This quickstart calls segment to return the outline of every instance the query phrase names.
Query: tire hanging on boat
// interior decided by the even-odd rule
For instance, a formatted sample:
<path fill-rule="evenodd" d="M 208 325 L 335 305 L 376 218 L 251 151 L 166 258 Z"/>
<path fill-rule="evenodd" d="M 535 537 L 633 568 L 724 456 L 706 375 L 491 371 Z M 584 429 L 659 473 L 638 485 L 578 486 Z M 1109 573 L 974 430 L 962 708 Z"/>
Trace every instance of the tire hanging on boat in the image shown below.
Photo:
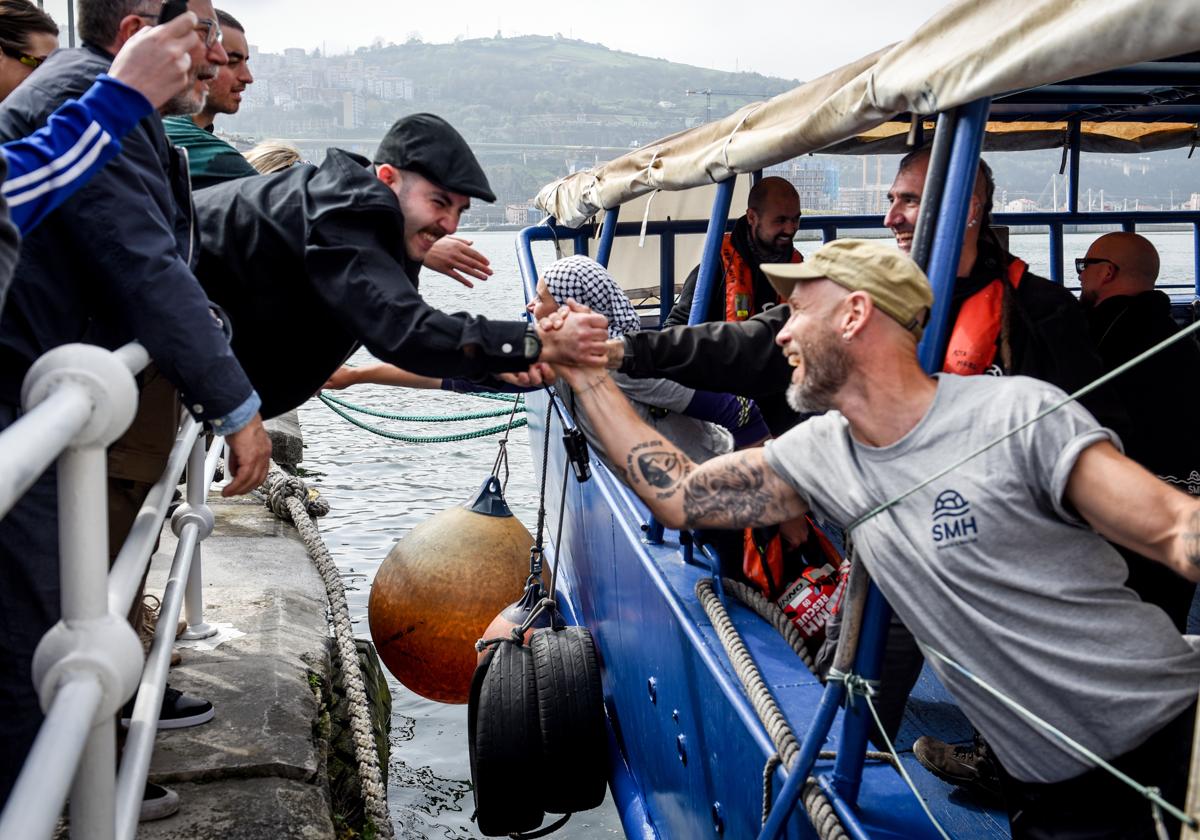
<path fill-rule="evenodd" d="M 373 580 L 368 609 L 371 636 L 385 665 L 402 684 L 423 697 L 445 703 L 467 703 L 477 658 L 474 646 L 496 614 L 506 606 L 528 576 L 528 559 L 533 537 L 512 514 L 502 496 L 499 480 L 493 475 L 486 480 L 476 497 L 460 506 L 451 507 L 418 525 L 394 546 Z"/>
<path fill-rule="evenodd" d="M 529 648 L 510 641 L 502 641 L 488 648 L 472 680 L 468 713 L 469 754 L 476 810 L 474 816 L 478 830 L 486 836 L 501 836 L 534 830 L 541 825 L 545 815 L 537 794 L 541 757 L 535 673 Z"/>
<path fill-rule="evenodd" d="M 533 634 L 530 646 L 532 662 L 536 675 L 536 691 L 543 767 L 551 769 L 540 777 L 541 805 L 548 813 L 569 814 L 597 808 L 604 800 L 607 788 L 609 763 L 603 696 L 597 655 L 590 631 L 582 626 L 540 629 Z"/>

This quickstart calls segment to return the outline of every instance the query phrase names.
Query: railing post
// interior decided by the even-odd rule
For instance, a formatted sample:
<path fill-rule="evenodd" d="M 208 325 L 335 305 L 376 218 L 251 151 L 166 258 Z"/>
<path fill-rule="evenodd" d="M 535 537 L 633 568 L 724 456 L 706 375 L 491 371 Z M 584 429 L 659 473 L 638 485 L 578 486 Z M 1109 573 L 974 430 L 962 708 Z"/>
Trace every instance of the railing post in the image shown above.
<path fill-rule="evenodd" d="M 202 520 L 189 571 L 184 603 L 187 627 L 179 637 L 186 640 L 193 640 L 211 637 L 217 633 L 217 628 L 204 621 L 202 556 L 201 552 L 202 541 L 212 532 L 213 515 L 206 503 L 208 487 L 206 463 L 205 435 L 197 435 L 188 459 L 185 504 L 180 506 L 172 517 L 172 530 L 178 536 L 187 522 L 198 517 Z M 223 442 L 219 440 L 213 445 L 217 451 L 223 448 Z"/>
<path fill-rule="evenodd" d="M 70 798 L 71 821 L 78 835 L 106 840 L 115 834 L 116 711 L 136 687 L 142 660 L 141 645 L 125 618 L 108 610 L 107 581 L 108 510 L 106 449 L 131 424 L 137 405 L 137 390 L 130 370 L 121 357 L 100 348 L 83 345 L 65 345 L 39 358 L 28 374 L 21 394 L 27 411 L 58 390 L 75 389 L 84 391 L 92 406 L 88 420 L 58 460 L 59 568 L 62 604 L 62 619 L 43 637 L 34 655 L 32 672 L 44 710 L 51 710 L 57 691 L 70 684 L 101 686 L 101 698 L 86 710 L 94 712 L 84 748 L 75 771 Z M 41 755 L 57 734 L 40 732 L 30 756 Z"/>

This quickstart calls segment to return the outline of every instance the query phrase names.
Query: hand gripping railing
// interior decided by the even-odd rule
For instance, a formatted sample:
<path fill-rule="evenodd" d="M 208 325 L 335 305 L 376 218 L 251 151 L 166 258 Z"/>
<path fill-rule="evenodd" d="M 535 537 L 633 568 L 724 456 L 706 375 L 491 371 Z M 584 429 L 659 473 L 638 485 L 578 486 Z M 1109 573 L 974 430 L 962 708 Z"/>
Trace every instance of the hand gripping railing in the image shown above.
<path fill-rule="evenodd" d="M 199 425 L 190 419 L 182 428 L 162 478 L 151 491 L 110 574 L 108 570 L 106 450 L 129 426 L 137 409 L 137 389 L 133 376 L 150 362 L 145 349 L 132 343 L 112 353 L 91 345 L 60 346 L 41 357 L 29 371 L 21 394 L 25 414 L 0 435 L 0 517 L 4 516 L 57 457 L 62 618 L 41 640 L 33 659 L 33 675 L 46 717 L 0 818 L 0 838 L 50 838 L 69 792 L 72 834 L 103 839 L 133 837 L 156 727 L 173 633 L 183 597 L 181 581 L 187 578 L 189 629 L 201 636 L 215 632 L 203 624 L 198 541 L 211 531 L 212 517 L 203 500 L 223 444 L 219 438 L 206 462 Z M 160 626 L 170 631 L 157 636 L 143 675 L 141 644 L 126 618 L 189 450 L 188 504 L 180 507 L 171 523 L 180 540 L 161 609 Z M 116 776 L 116 712 L 137 688 L 139 695 L 118 782 Z"/>

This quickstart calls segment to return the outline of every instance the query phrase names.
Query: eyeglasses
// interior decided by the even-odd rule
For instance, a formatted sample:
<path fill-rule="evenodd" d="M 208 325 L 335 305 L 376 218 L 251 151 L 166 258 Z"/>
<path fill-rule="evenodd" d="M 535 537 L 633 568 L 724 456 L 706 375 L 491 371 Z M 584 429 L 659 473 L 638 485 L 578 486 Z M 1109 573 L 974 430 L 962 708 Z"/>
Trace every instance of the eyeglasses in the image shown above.
<path fill-rule="evenodd" d="M 1089 265 L 1103 263 L 1111 264 L 1115 269 L 1119 270 L 1120 268 L 1117 264 L 1110 260 L 1103 258 L 1097 258 L 1085 257 L 1085 258 L 1075 258 L 1075 267 L 1078 274 L 1082 274 Z"/>
<path fill-rule="evenodd" d="M 198 18 L 197 30 L 203 28 L 205 32 L 204 42 L 206 47 L 210 48 L 217 43 L 222 41 L 223 34 L 218 21 L 207 18 Z M 135 15 L 142 18 L 158 22 L 160 15 L 156 13 L 150 13 L 134 12 Z"/>
<path fill-rule="evenodd" d="M 32 69 L 36 69 L 42 65 L 47 59 L 47 57 L 42 57 L 34 56 L 3 44 L 0 44 L 0 51 L 9 56 L 15 59 L 22 64 Z"/>

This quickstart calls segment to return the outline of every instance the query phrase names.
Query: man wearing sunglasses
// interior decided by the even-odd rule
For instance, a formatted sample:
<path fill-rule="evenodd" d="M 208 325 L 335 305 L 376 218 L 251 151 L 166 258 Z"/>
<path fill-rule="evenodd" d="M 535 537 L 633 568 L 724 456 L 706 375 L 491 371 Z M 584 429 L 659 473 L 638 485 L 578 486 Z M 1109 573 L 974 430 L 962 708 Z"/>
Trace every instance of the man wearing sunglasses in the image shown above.
<path fill-rule="evenodd" d="M 1085 257 L 1075 259 L 1088 326 L 1106 369 L 1110 371 L 1176 333 L 1180 328 L 1171 316 L 1169 296 L 1155 287 L 1159 271 L 1159 256 L 1151 241 L 1133 232 L 1116 232 L 1102 235 L 1089 248 Z M 1190 337 L 1145 360 L 1113 381 L 1130 416 L 1132 429 L 1124 439 L 1126 454 L 1162 479 L 1193 495 L 1200 495 L 1200 445 L 1189 432 L 1188 424 L 1200 414 L 1200 394 L 1186 384 L 1200 380 L 1200 346 Z M 1182 634 L 1185 630 L 1196 586 L 1131 551 L 1121 550 L 1130 568 L 1129 586 L 1164 609 Z"/>

